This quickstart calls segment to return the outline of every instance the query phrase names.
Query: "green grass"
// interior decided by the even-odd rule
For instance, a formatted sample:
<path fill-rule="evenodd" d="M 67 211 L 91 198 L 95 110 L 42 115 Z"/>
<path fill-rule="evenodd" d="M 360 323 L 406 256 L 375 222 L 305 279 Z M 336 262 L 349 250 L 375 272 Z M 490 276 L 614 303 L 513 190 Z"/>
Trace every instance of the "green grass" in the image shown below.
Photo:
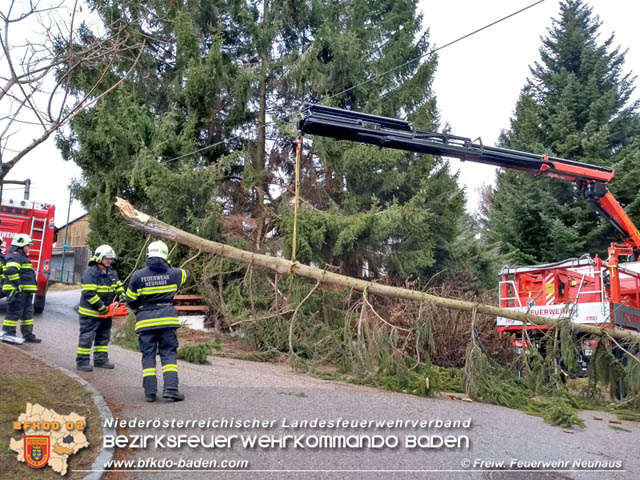
<path fill-rule="evenodd" d="M 111 340 L 112 343 L 134 351 L 140 352 L 138 338 L 135 329 L 136 318 L 134 313 L 130 313 L 123 324 L 114 331 Z"/>
<path fill-rule="evenodd" d="M 27 402 L 41 405 L 61 415 L 67 415 L 73 412 L 86 418 L 87 426 L 84 432 L 90 445 L 67 459 L 68 473 L 64 478 L 81 479 L 85 477 L 85 473 L 73 473 L 73 469 L 89 469 L 99 452 L 102 441 L 102 431 L 99 413 L 93 402 L 91 395 L 83 386 L 58 370 L 49 367 L 20 352 L 8 351 L 9 347 L 0 344 L 0 351 L 4 359 L 6 355 L 11 355 L 13 371 L 5 371 L 0 374 L 0 445 L 0 462 L 3 480 L 21 480 L 27 478 L 35 478 L 34 469 L 16 459 L 17 454 L 9 449 L 10 437 L 19 440 L 23 437 L 22 432 L 13 430 L 13 423 L 25 410 Z M 60 475 L 47 466 L 37 471 L 37 479 L 61 479 Z M 28 364 L 33 365 L 22 373 L 21 366 Z"/>

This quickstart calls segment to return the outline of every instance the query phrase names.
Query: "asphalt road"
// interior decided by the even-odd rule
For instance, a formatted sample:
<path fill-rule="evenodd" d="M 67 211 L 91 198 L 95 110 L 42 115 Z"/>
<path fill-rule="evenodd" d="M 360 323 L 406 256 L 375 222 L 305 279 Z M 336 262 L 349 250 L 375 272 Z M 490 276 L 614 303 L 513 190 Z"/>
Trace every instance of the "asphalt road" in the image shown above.
<path fill-rule="evenodd" d="M 152 447 L 132 449 L 130 459 L 136 462 L 175 461 L 172 472 L 128 471 L 125 478 L 194 478 L 236 479 L 255 478 L 279 479 L 302 478 L 358 479 L 381 478 L 389 479 L 460 478 L 515 479 L 608 479 L 637 478 L 640 471 L 640 424 L 623 421 L 624 431 L 610 428 L 608 420 L 615 417 L 598 412 L 581 412 L 587 427 L 572 434 L 544 423 L 542 419 L 497 406 L 438 398 L 426 398 L 319 380 L 295 373 L 286 365 L 248 362 L 211 357 L 211 365 L 195 365 L 179 361 L 180 384 L 187 400 L 179 403 L 144 403 L 139 353 L 111 346 L 110 358 L 117 365 L 115 370 L 99 370 L 81 374 L 112 404 L 121 404 L 120 417 L 127 420 L 198 420 L 215 422 L 224 419 L 263 421 L 273 426 L 265 428 L 128 428 L 128 435 L 195 435 L 210 443 L 212 435 L 221 442 L 235 435 L 230 448 L 220 444 L 215 448 L 168 448 Z M 79 292 L 49 292 L 45 313 L 36 318 L 34 332 L 44 340 L 41 344 L 25 344 L 22 348 L 59 366 L 74 370 L 78 328 L 77 316 L 73 310 L 79 299 Z M 331 420 L 471 421 L 470 428 L 439 428 L 433 423 L 427 428 L 292 428 L 292 422 L 312 419 Z M 178 471 L 179 463 L 200 460 L 247 460 L 249 468 L 242 470 L 198 469 L 207 471 Z M 291 443 L 284 449 L 270 442 L 270 447 L 242 447 L 241 438 L 262 435 L 278 438 L 282 435 L 298 436 L 299 444 Z M 564 461 L 556 471 L 540 471 L 530 464 L 534 471 L 492 469 L 492 462 L 503 462 L 510 468 L 514 460 L 522 462 Z M 381 448 L 315 448 L 317 441 L 340 441 L 340 435 L 348 442 L 360 442 L 367 438 L 383 439 L 388 446 Z M 462 446 L 453 448 L 406 448 L 411 436 L 435 442 L 441 437 L 452 436 Z M 575 470 L 575 462 L 620 462 L 624 471 Z M 161 464 L 156 462 L 154 470 L 162 470 Z M 396 438 L 399 446 L 391 445 Z"/>

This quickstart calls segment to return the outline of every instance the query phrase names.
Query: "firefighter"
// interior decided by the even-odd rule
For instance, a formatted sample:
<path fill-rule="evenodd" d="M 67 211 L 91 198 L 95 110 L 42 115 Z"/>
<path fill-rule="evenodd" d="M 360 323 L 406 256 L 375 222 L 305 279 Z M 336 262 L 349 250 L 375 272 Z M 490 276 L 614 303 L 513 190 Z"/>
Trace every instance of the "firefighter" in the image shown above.
<path fill-rule="evenodd" d="M 0 298 L 3 298 L 5 295 L 5 293 L 2 289 L 2 285 L 4 284 L 5 276 L 4 272 L 5 268 L 5 260 L 4 251 L 2 247 L 4 246 L 4 242 L 0 237 Z"/>
<path fill-rule="evenodd" d="M 93 368 L 90 363 L 91 350 L 93 346 L 93 365 L 98 368 L 113 369 L 115 365 L 108 359 L 108 349 L 112 324 L 112 316 L 107 317 L 108 307 L 118 296 L 124 302 L 124 287 L 118 276 L 117 272 L 111 267 L 112 262 L 116 257 L 114 250 L 108 244 L 97 247 L 93 256 L 90 260 L 88 269 L 84 272 L 81 282 L 81 298 L 78 310 L 79 316 L 79 336 L 76 359 L 77 370 L 91 372 Z"/>
<path fill-rule="evenodd" d="M 156 351 L 160 354 L 163 377 L 163 398 L 175 401 L 183 401 L 184 395 L 178 390 L 178 377 L 177 356 L 178 342 L 176 330 L 179 326 L 177 313 L 173 306 L 173 299 L 179 287 L 186 283 L 187 271 L 169 266 L 167 245 L 161 241 L 154 241 L 148 246 L 146 268 L 136 271 L 132 276 L 126 293 L 128 305 L 136 311 L 136 331 L 142 356 L 142 367 L 143 387 L 146 401 L 155 402 L 157 391 L 156 364 Z"/>
<path fill-rule="evenodd" d="M 17 234 L 13 239 L 5 260 L 3 292 L 8 295 L 7 306 L 7 311 L 3 325 L 3 332 L 11 336 L 15 336 L 18 324 L 22 335 L 26 342 L 35 343 L 40 343 L 41 339 L 37 338 L 33 333 L 33 319 L 34 309 L 33 304 L 34 296 L 37 291 L 37 284 L 34 270 L 28 255 L 33 242 L 30 236 L 26 234 Z"/>

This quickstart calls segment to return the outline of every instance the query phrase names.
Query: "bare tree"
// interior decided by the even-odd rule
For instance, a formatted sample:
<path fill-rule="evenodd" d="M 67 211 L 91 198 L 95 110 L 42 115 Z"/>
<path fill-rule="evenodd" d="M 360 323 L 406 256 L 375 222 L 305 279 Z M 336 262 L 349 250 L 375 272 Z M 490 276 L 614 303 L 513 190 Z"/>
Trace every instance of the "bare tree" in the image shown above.
<path fill-rule="evenodd" d="M 24 157 L 81 112 L 90 107 L 121 84 L 134 69 L 144 50 L 144 42 L 133 42 L 131 38 L 132 26 L 123 22 L 102 38 L 92 34 L 80 18 L 86 16 L 78 0 L 3 0 L 0 5 L 0 144 L 0 181 Z M 82 94 L 72 89 L 72 77 L 93 70 L 92 82 Z M 130 59 L 128 70 L 122 71 L 117 66 L 122 58 Z"/>

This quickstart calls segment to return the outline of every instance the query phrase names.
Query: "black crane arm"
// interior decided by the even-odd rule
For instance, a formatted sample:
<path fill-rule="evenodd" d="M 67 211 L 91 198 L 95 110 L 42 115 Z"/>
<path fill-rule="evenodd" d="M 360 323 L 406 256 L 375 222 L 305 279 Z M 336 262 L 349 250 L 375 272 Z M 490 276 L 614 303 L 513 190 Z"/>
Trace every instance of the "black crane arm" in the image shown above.
<path fill-rule="evenodd" d="M 318 105 L 305 105 L 301 111 L 297 126 L 302 133 L 317 135 L 375 145 L 381 148 L 389 148 L 448 157 L 530 172 L 536 175 L 559 178 L 575 182 L 582 194 L 613 226 L 620 235 L 624 243 L 640 250 L 640 233 L 606 186 L 615 174 L 614 169 L 569 160 L 485 145 L 478 141 L 473 141 L 469 138 L 415 129 L 411 123 L 407 121 Z"/>

